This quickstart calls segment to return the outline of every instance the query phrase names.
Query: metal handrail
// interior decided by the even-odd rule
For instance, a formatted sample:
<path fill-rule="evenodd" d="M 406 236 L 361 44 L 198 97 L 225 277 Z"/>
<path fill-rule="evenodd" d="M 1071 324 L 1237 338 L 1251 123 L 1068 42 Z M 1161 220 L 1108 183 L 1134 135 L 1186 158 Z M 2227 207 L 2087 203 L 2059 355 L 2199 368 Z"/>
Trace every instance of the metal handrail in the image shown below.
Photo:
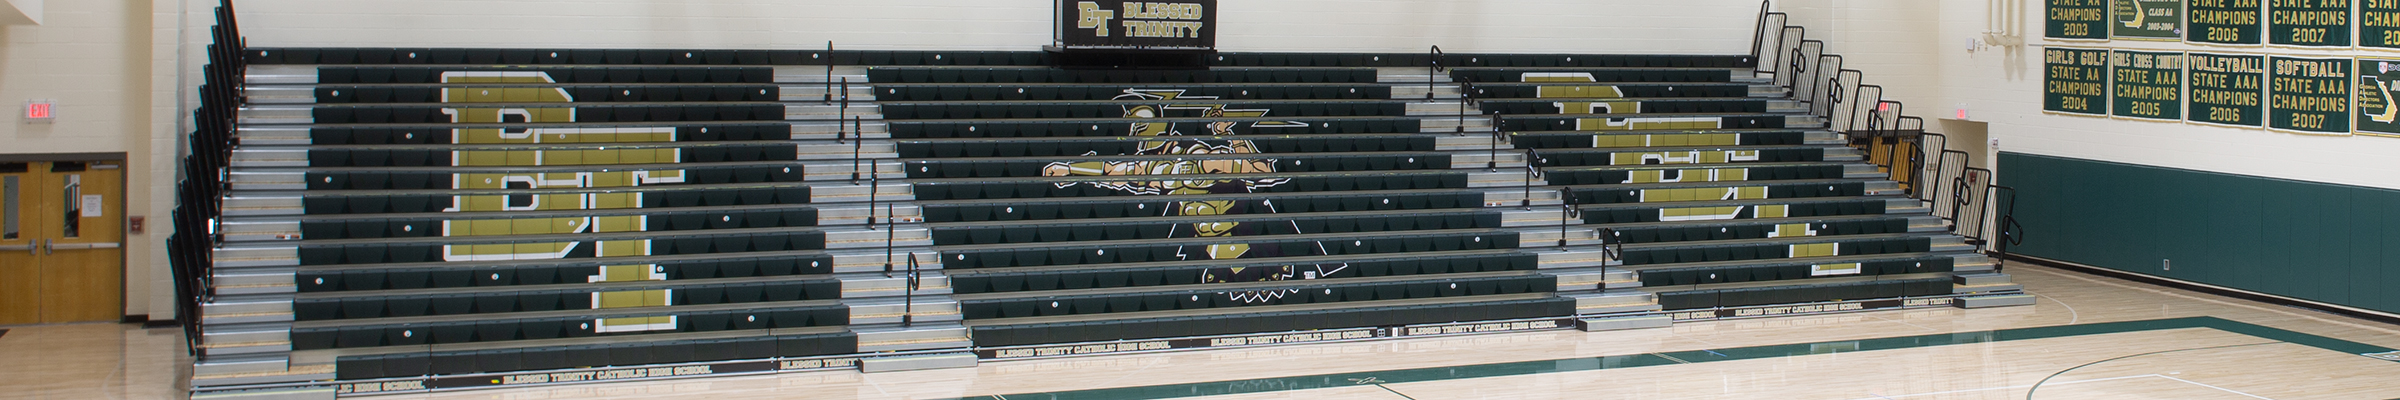
<path fill-rule="evenodd" d="M 1429 49 L 1429 68 L 1426 97 L 1427 102 L 1435 99 L 1435 91 L 1438 85 L 1438 78 L 1441 73 L 1449 70 L 1441 64 L 1441 59 L 1446 55 L 1437 44 Z"/>
<path fill-rule="evenodd" d="M 1577 225 L 1576 221 L 1582 217 L 1582 212 L 1578 205 L 1572 188 L 1560 188 L 1562 202 L 1561 209 L 1562 218 L 1559 227 L 1559 233 L 1558 246 L 1564 251 L 1569 242 L 1570 226 Z"/>
<path fill-rule="evenodd" d="M 1547 164 L 1546 160 L 1542 159 L 1536 149 L 1528 149 L 1527 154 L 1527 177 L 1520 206 L 1527 211 L 1532 211 L 1531 191 L 1538 181 L 1545 178 L 1545 173 L 1541 168 L 1541 164 Z"/>
<path fill-rule="evenodd" d="M 833 101 L 834 80 L 835 62 L 834 58 L 835 47 L 833 41 L 828 41 L 826 51 L 824 55 L 825 69 L 824 79 L 825 91 L 822 101 L 829 104 Z"/>
<path fill-rule="evenodd" d="M 1624 242 L 1622 233 L 1612 228 L 1603 227 L 1596 230 L 1596 234 L 1602 242 L 1602 249 L 1605 256 L 1610 260 L 1622 260 Z"/>
<path fill-rule="evenodd" d="M 1468 107 L 1474 103 L 1474 98 L 1472 94 L 1475 90 L 1472 79 L 1463 79 L 1460 81 L 1461 87 L 1461 92 L 1457 117 L 1459 122 L 1455 128 L 1455 134 L 1461 136 L 1465 136 L 1465 123 L 1468 113 Z"/>
<path fill-rule="evenodd" d="M 1995 206 L 1999 207 L 1997 233 L 1994 242 L 1994 273 L 2001 272 L 2007 256 L 2009 247 L 2022 244 L 2024 237 L 2024 229 L 2013 216 L 2016 194 L 2015 188 L 1993 183 L 1990 193 L 1987 197 L 1996 201 Z"/>
<path fill-rule="evenodd" d="M 904 312 L 901 318 L 901 326 L 906 327 L 913 325 L 913 300 L 914 292 L 921 289 L 922 282 L 921 278 L 920 265 L 915 253 L 911 252 L 907 256 L 907 265 L 906 284 L 904 292 Z"/>
<path fill-rule="evenodd" d="M 1497 172 L 1497 155 L 1500 145 L 1507 140 L 1505 132 L 1500 129 L 1500 122 L 1502 117 L 1498 114 L 1491 114 L 1490 118 L 1492 121 L 1493 128 L 1488 147 L 1487 162 L 1487 172 Z"/>
<path fill-rule="evenodd" d="M 2013 217 L 2014 189 L 1992 183 L 1990 170 L 1970 167 L 1973 155 L 1947 148 L 1949 137 L 1926 131 L 1924 118 L 1906 115 L 1904 102 L 1885 99 L 1883 86 L 1864 84 L 1864 72 L 1844 68 L 1841 55 L 1825 54 L 1825 42 L 1807 39 L 1805 27 L 1790 25 L 1791 15 L 1773 11 L 1771 0 L 1762 0 L 1751 55 L 1758 59 L 1755 71 L 1775 74 L 1774 84 L 1784 90 L 1787 96 L 1808 106 L 1811 113 L 1826 119 L 1826 127 L 1853 139 L 1863 136 L 1897 138 L 1884 144 L 1886 156 L 1880 162 L 1872 159 L 1875 142 L 1866 145 L 1871 162 L 1907 184 L 1908 197 L 1932 205 L 1932 214 L 1948 223 L 1951 230 L 1979 246 L 1998 241 L 1998 257 L 2005 258 L 2005 247 L 2022 242 L 2022 227 Z M 1996 215 L 1982 208 L 1993 201 L 2009 202 Z M 1997 238 L 1985 238 L 1982 231 L 1997 219 Z M 1909 162 L 1905 177 L 1900 169 L 1902 156 Z M 1938 138 L 1939 143 L 1928 143 L 1927 137 Z M 1853 85 L 1845 97 L 1844 84 Z M 1974 205 L 1973 214 L 1961 215 Z M 1952 203 L 1942 208 L 1940 201 Z"/>

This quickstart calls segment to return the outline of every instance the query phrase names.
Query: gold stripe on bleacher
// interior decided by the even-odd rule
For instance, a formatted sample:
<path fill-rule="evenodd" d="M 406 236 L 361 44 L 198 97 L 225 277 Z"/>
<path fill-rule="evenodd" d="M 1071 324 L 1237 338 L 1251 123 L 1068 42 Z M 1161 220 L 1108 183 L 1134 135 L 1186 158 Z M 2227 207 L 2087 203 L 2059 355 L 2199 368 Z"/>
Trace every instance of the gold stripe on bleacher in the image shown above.
<path fill-rule="evenodd" d="M 1813 257 L 1827 257 L 1839 255 L 1839 243 L 1820 243 L 1818 244 L 1804 244 L 1790 245 L 1790 257 L 1794 258 Z"/>
<path fill-rule="evenodd" d="M 1663 183 L 1700 182 L 1731 182 L 1748 180 L 1748 168 L 1704 168 L 1700 169 L 1662 170 L 1651 170 L 1631 171 L 1627 180 L 1619 183 L 1634 184 Z M 1668 172 L 1674 172 L 1673 177 L 1669 176 Z"/>
<path fill-rule="evenodd" d="M 1616 148 L 1666 146 L 1730 146 L 1739 145 L 1740 138 L 1738 134 L 1724 133 L 1726 134 L 1665 134 L 1643 135 L 1594 135 L 1594 148 Z"/>
<path fill-rule="evenodd" d="M 1537 96 L 1541 98 L 1620 98 L 1625 97 L 1621 89 L 1615 86 L 1539 86 L 1537 90 Z"/>
<path fill-rule="evenodd" d="M 1640 102 L 1628 101 L 1613 101 L 1609 102 L 1567 102 L 1553 103 L 1560 109 L 1560 114 L 1569 115 L 1608 114 L 1641 114 Z"/>
<path fill-rule="evenodd" d="M 1768 237 L 1772 238 L 1791 237 L 1810 237 L 1817 236 L 1817 232 L 1812 228 L 1812 224 L 1804 223 L 1786 224 L 1776 225 L 1774 231 L 1770 232 Z"/>
<path fill-rule="evenodd" d="M 1661 152 L 1637 152 L 1615 153 L 1611 154 L 1611 165 L 1669 165 L 1692 164 L 1721 164 L 1733 162 L 1748 162 L 1760 160 L 1760 151 L 1683 151 Z"/>
<path fill-rule="evenodd" d="M 1616 131 L 1694 129 L 1720 129 L 1724 119 L 1717 117 L 1650 118 L 1646 117 L 1634 118 L 1586 118 L 1577 120 L 1578 131 Z"/>

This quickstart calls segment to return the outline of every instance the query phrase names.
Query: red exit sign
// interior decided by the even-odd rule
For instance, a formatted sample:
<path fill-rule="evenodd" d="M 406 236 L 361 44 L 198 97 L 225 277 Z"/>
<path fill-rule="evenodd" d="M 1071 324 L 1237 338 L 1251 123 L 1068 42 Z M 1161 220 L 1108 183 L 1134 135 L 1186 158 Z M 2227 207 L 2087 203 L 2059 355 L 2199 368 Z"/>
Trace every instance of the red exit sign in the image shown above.
<path fill-rule="evenodd" d="M 47 100 L 37 100 L 28 103 L 24 116 L 28 122 L 49 122 L 55 120 L 54 109 L 54 102 Z"/>

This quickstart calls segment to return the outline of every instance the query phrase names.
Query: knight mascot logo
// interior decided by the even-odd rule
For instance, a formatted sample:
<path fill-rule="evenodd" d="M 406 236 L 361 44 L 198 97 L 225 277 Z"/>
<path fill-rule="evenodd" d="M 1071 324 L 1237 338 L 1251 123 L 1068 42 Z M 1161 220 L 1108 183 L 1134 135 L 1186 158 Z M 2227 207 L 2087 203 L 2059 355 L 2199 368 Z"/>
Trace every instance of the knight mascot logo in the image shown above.
<path fill-rule="evenodd" d="M 1268 110 L 1230 108 L 1224 104 L 1199 104 L 1181 100 L 1213 100 L 1217 97 L 1185 96 L 1183 90 L 1135 90 L 1117 96 L 1114 100 L 1154 103 L 1125 106 L 1123 117 L 1138 120 L 1131 123 L 1130 135 L 1143 139 L 1135 156 L 1157 156 L 1134 161 L 1057 162 L 1045 166 L 1044 175 L 1056 177 L 1111 176 L 1156 178 L 1151 180 L 1078 182 L 1058 183 L 1059 187 L 1087 185 L 1130 194 L 1157 196 L 1186 196 L 1257 193 L 1266 188 L 1290 183 L 1288 178 L 1232 177 L 1228 175 L 1276 173 L 1276 159 L 1257 157 L 1223 157 L 1230 155 L 1263 155 L 1252 141 L 1238 138 L 1237 127 L 1306 127 L 1305 123 L 1277 121 L 1238 122 L 1216 121 L 1190 123 L 1140 121 L 1169 118 L 1250 119 L 1267 117 Z M 1325 277 L 1348 268 L 1346 262 L 1325 264 L 1214 268 L 1201 272 L 1203 283 L 1219 283 L 1279 281 Z M 1216 244 L 1183 248 L 1177 253 L 1184 260 L 1223 260 L 1320 255 L 1327 254 L 1322 242 L 1304 246 L 1268 244 Z M 1177 200 L 1158 212 L 1160 216 L 1228 216 L 1255 209 L 1273 213 L 1277 206 L 1270 200 L 1197 200 Z M 1214 221 L 1176 225 L 1168 236 L 1178 238 L 1227 238 L 1260 234 L 1263 224 L 1293 224 L 1291 231 L 1298 232 L 1297 224 L 1290 221 L 1256 222 Z M 1231 299 L 1246 303 L 1268 303 L 1295 292 L 1289 289 L 1225 292 Z"/>

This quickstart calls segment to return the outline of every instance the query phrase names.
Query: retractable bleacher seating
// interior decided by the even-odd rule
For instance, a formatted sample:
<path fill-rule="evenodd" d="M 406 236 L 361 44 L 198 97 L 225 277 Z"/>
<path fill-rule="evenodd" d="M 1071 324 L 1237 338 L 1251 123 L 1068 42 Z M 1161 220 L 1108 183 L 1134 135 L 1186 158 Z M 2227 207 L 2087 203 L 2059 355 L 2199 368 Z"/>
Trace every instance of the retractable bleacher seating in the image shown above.
<path fill-rule="evenodd" d="M 285 358 L 292 370 L 345 381 L 753 359 L 923 353 L 1125 340 L 1669 312 L 1760 305 L 1950 295 L 1952 273 L 1989 267 L 1894 181 L 1748 71 L 1746 56 L 1451 55 L 1447 72 L 1426 76 L 1426 54 L 1225 54 L 1207 71 L 1075 71 L 1042 67 L 1040 53 L 589 50 L 256 49 L 216 260 L 222 309 L 257 311 L 209 321 L 226 353 Z"/>

